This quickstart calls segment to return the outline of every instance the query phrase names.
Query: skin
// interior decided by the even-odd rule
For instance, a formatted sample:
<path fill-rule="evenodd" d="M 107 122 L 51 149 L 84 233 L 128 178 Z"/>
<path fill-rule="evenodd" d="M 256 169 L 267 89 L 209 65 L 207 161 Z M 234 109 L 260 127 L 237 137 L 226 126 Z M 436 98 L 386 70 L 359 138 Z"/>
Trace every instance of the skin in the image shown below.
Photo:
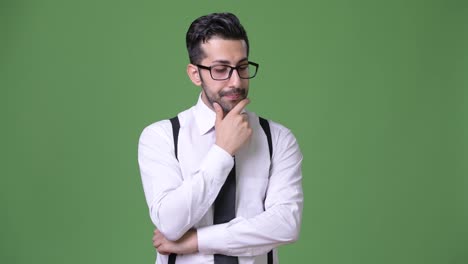
<path fill-rule="evenodd" d="M 240 78 L 236 71 L 233 72 L 230 79 L 219 81 L 212 79 L 208 70 L 200 69 L 195 65 L 189 64 L 187 67 L 187 73 L 192 82 L 203 89 L 201 97 L 203 102 L 216 113 L 215 127 L 216 139 L 215 144 L 223 149 L 232 156 L 249 140 L 252 134 L 252 130 L 248 122 L 247 115 L 241 112 L 250 101 L 247 97 L 249 86 L 249 80 Z M 227 40 L 216 37 L 214 37 L 209 40 L 201 44 L 205 57 L 199 64 L 206 66 L 223 65 L 229 65 L 234 67 L 247 62 L 247 47 L 244 40 Z M 177 241 L 168 241 L 159 230 L 154 230 L 153 245 L 160 254 L 166 255 L 171 253 L 182 254 L 192 254 L 198 252 L 198 246 L 197 233 L 195 229 L 191 229 Z"/>
<path fill-rule="evenodd" d="M 196 230 L 192 229 L 186 232 L 179 240 L 175 241 L 171 241 L 166 239 L 162 233 L 156 229 L 154 232 L 153 241 L 153 245 L 157 250 L 159 254 L 166 255 L 173 253 L 180 254 L 190 254 L 198 252 L 198 244 L 197 239 Z"/>
<path fill-rule="evenodd" d="M 197 86 L 202 86 L 202 101 L 210 108 L 215 111 L 213 102 L 220 104 L 226 114 L 243 99 L 247 98 L 249 87 L 249 80 L 240 78 L 236 72 L 232 73 L 231 78 L 223 81 L 213 80 L 210 75 L 209 71 L 204 69 L 199 69 L 196 65 L 190 64 L 187 67 L 187 73 L 193 83 Z M 205 55 L 204 59 L 198 63 L 205 66 L 225 65 L 236 66 L 247 62 L 247 47 L 244 40 L 226 40 L 215 37 L 200 45 Z"/>

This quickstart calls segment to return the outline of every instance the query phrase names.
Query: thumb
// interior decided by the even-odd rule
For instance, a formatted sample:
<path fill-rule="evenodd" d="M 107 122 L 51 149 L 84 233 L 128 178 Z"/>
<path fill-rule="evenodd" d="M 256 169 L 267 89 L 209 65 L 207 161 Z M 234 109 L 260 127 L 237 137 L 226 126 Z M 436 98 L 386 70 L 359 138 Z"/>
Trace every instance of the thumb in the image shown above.
<path fill-rule="evenodd" d="M 216 117 L 215 124 L 216 124 L 220 123 L 223 119 L 224 118 L 224 114 L 222 109 L 220 105 L 219 104 L 215 102 L 214 104 L 213 102 L 214 111 L 215 109 Z"/>

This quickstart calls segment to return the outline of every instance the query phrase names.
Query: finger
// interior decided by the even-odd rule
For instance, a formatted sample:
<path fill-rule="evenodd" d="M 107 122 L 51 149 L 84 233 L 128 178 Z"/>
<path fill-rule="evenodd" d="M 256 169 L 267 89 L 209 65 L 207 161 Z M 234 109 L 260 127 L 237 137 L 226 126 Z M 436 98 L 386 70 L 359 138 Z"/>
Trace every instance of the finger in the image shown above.
<path fill-rule="evenodd" d="M 161 238 L 161 234 L 159 233 L 155 233 L 153 236 L 153 240 L 156 240 Z"/>
<path fill-rule="evenodd" d="M 156 247 L 160 245 L 162 243 L 161 240 L 162 239 L 158 239 L 155 235 L 155 237 L 153 237 L 152 241 L 154 246 Z"/>
<path fill-rule="evenodd" d="M 158 247 L 156 247 L 156 251 L 157 250 L 159 254 L 166 255 L 168 254 L 167 250 L 165 250 L 163 245 L 158 245 Z"/>
<path fill-rule="evenodd" d="M 157 250 L 160 254 L 164 255 L 167 255 L 171 253 L 172 253 L 172 251 L 170 247 L 171 246 L 166 243 L 164 243 L 160 244 L 157 248 Z"/>
<path fill-rule="evenodd" d="M 161 244 L 159 241 L 153 241 L 153 246 L 157 249 Z"/>
<path fill-rule="evenodd" d="M 221 107 L 218 103 L 213 103 L 213 106 L 216 114 L 216 118 L 215 122 L 216 124 L 222 121 L 224 117 L 224 115 L 223 111 Z"/>
<path fill-rule="evenodd" d="M 234 114 L 240 114 L 243 109 L 244 109 L 246 105 L 250 103 L 250 100 L 247 98 L 244 99 L 237 104 L 229 113 L 229 114 L 233 113 Z"/>
<path fill-rule="evenodd" d="M 162 239 L 157 239 L 153 241 L 153 244 L 159 245 L 158 246 L 163 244 L 166 243 L 166 240 Z"/>
<path fill-rule="evenodd" d="M 169 255 L 170 253 L 171 252 L 163 251 L 159 251 L 158 249 L 158 253 L 162 255 Z"/>
<path fill-rule="evenodd" d="M 241 113 L 242 116 L 244 121 L 247 121 L 248 120 L 248 116 L 247 112 L 245 112 Z"/>

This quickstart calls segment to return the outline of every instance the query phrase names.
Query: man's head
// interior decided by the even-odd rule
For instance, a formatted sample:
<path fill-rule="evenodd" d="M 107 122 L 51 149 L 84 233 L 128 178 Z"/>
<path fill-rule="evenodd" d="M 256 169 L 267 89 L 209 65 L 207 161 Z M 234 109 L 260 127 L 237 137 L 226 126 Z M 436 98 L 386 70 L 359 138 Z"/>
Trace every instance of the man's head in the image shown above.
<path fill-rule="evenodd" d="M 200 64 L 202 59 L 206 56 L 203 51 L 201 45 L 214 37 L 216 37 L 227 40 L 244 40 L 247 48 L 247 56 L 249 52 L 249 43 L 246 31 L 245 31 L 238 18 L 233 13 L 214 13 L 200 17 L 193 21 L 188 30 L 186 36 L 186 44 L 191 64 Z"/>
<path fill-rule="evenodd" d="M 254 63 L 249 63 L 248 59 L 249 49 L 249 44 L 246 32 L 236 16 L 230 13 L 214 13 L 199 18 L 193 21 L 187 32 L 186 39 L 187 48 L 189 55 L 190 63 L 187 67 L 187 73 L 194 84 L 202 87 L 202 99 L 207 106 L 213 109 L 213 103 L 216 102 L 223 108 L 224 112 L 228 112 L 239 102 L 247 97 L 249 85 L 249 79 L 255 75 L 258 65 Z"/>

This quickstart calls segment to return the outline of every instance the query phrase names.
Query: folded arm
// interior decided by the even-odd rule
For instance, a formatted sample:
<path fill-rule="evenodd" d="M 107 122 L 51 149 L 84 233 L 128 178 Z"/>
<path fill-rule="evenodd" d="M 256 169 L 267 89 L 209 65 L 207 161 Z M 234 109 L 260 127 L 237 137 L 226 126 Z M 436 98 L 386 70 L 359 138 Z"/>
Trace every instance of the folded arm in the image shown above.
<path fill-rule="evenodd" d="M 302 164 L 302 156 L 296 141 L 288 130 L 282 132 L 287 134 L 280 137 L 279 144 L 275 145 L 270 179 L 265 201 L 265 212 L 250 218 L 238 217 L 225 224 L 213 225 L 200 228 L 196 231 L 190 230 L 182 239 L 172 242 L 159 235 L 153 237 L 153 244 L 160 253 L 172 253 L 183 254 L 199 252 L 205 254 L 220 254 L 238 256 L 254 256 L 264 254 L 281 245 L 291 243 L 298 239 L 301 224 L 303 200 L 301 162 Z"/>
<path fill-rule="evenodd" d="M 141 175 L 146 198 L 150 211 L 150 217 L 157 228 L 168 240 L 175 241 L 179 239 L 203 217 L 210 208 L 230 171 L 234 163 L 232 157 L 218 146 L 213 145 L 204 158 L 198 170 L 188 179 L 184 179 L 174 152 L 172 132 L 169 121 L 165 120 L 150 126 L 143 131 L 139 143 L 138 156 Z"/>
<path fill-rule="evenodd" d="M 301 169 L 302 157 L 298 144 L 290 131 L 284 128 L 275 134 L 276 138 L 274 146 L 271 171 L 265 202 L 265 211 L 252 218 L 246 218 L 238 217 L 225 224 L 216 225 L 204 227 L 197 230 L 198 242 L 198 250 L 205 254 L 220 254 L 240 256 L 252 256 L 264 254 L 281 245 L 291 243 L 297 240 L 299 235 L 302 216 L 303 199 L 302 184 L 302 173 Z"/>

